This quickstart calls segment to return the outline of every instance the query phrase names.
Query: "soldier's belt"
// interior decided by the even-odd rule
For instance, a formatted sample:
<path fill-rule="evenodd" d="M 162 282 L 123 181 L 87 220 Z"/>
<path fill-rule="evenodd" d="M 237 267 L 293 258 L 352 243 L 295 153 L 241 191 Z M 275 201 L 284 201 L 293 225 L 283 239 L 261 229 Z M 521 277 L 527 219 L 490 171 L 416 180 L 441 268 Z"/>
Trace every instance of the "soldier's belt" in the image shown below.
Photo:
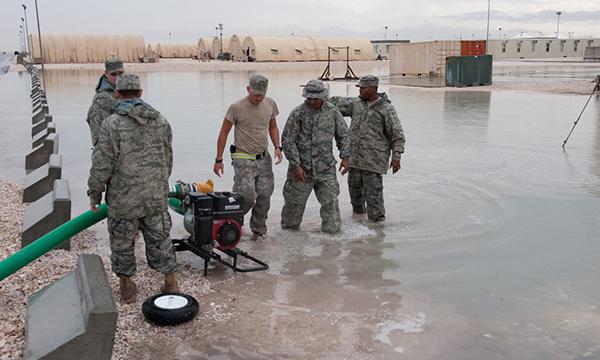
<path fill-rule="evenodd" d="M 267 156 L 267 152 L 266 150 L 259 154 L 253 154 L 240 151 L 234 146 L 236 145 L 232 145 L 230 146 L 231 158 L 234 159 L 257 160 L 261 160 Z"/>

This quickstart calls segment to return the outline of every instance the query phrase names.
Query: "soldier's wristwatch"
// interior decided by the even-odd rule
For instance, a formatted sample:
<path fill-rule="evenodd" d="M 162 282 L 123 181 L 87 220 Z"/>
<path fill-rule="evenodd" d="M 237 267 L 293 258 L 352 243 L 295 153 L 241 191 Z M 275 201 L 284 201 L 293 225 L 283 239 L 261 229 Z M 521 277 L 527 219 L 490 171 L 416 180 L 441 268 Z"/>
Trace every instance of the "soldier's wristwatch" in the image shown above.
<path fill-rule="evenodd" d="M 282 151 L 282 147 L 280 146 L 275 146 L 275 149 L 277 149 L 281 151 Z"/>
<path fill-rule="evenodd" d="M 223 159 L 215 159 L 215 163 L 222 163 L 223 161 Z"/>

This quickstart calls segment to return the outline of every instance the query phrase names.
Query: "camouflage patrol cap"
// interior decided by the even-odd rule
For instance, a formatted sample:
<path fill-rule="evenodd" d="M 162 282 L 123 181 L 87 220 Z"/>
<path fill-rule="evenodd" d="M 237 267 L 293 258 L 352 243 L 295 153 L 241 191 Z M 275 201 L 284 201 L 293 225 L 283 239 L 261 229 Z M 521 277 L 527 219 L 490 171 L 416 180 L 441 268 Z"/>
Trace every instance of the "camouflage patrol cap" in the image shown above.
<path fill-rule="evenodd" d="M 366 75 L 362 77 L 361 77 L 358 84 L 356 84 L 356 87 L 361 87 L 378 86 L 379 81 L 378 77 L 377 77 L 373 75 Z"/>
<path fill-rule="evenodd" d="M 249 82 L 249 86 L 252 90 L 253 95 L 266 95 L 267 90 L 268 86 L 268 80 L 267 78 L 263 76 L 258 74 L 255 74 L 250 77 Z"/>
<path fill-rule="evenodd" d="M 119 71 L 123 71 L 124 69 L 122 60 L 118 58 L 114 57 L 112 57 L 105 61 L 105 70 L 109 72 Z"/>
<path fill-rule="evenodd" d="M 135 90 L 142 90 L 139 77 L 133 74 L 123 74 L 119 75 L 116 81 L 116 85 L 115 89 L 118 91 Z"/>
<path fill-rule="evenodd" d="M 314 98 L 319 99 L 326 100 L 328 96 L 328 91 L 321 80 L 311 80 L 304 86 L 302 96 L 306 98 Z"/>

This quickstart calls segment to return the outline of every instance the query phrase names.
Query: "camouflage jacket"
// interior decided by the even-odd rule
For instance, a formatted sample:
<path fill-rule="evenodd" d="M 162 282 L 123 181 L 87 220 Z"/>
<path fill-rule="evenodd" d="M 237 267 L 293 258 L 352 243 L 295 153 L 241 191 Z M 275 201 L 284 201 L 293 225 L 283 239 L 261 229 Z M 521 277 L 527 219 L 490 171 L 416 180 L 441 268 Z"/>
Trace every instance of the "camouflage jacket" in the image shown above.
<path fill-rule="evenodd" d="M 349 140 L 349 146 L 351 154 L 349 160 L 349 167 L 384 174 L 385 174 L 390 166 L 390 151 L 393 160 L 399 160 L 404 150 L 405 139 L 401 123 L 393 106 L 383 92 L 378 99 L 369 107 L 366 101 L 358 97 L 331 97 L 330 101 L 338 107 L 343 116 L 351 116 L 351 122 Z"/>
<path fill-rule="evenodd" d="M 104 75 L 100 78 L 96 89 L 96 93 L 89 108 L 86 120 L 90 128 L 92 146 L 94 147 L 97 143 L 102 123 L 108 116 L 112 115 L 117 104 L 117 100 L 115 94 L 114 85 L 109 82 Z"/>
<path fill-rule="evenodd" d="M 333 155 L 332 142 L 334 137 L 342 159 L 348 158 L 349 154 L 346 144 L 348 133 L 348 128 L 342 116 L 335 106 L 324 101 L 322 107 L 318 110 L 313 109 L 304 103 L 293 109 L 288 118 L 282 134 L 282 147 L 285 155 L 289 162 L 288 173 L 288 178 L 295 179 L 294 170 L 299 164 L 307 174 L 314 179 L 330 176 L 336 177 L 336 160 Z"/>
<path fill-rule="evenodd" d="M 135 219 L 167 210 L 168 196 L 168 180 L 172 170 L 172 132 L 168 121 L 157 111 L 139 99 L 119 101 L 115 114 L 108 117 L 102 124 L 97 145 L 93 150 L 92 165 L 88 182 L 88 195 L 92 203 L 101 200 L 102 192 L 106 191 L 105 199 L 109 207 L 108 216 L 119 219 Z"/>

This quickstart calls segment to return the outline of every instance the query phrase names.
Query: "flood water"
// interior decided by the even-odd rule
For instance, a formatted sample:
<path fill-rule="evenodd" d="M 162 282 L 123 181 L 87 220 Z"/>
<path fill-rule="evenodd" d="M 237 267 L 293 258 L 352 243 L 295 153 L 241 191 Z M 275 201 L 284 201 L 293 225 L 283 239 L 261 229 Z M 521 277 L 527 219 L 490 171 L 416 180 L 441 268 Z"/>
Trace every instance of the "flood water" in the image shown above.
<path fill-rule="evenodd" d="M 260 320 L 251 323 L 239 317 L 229 328 L 248 330 L 228 338 L 215 331 L 209 338 L 182 340 L 164 356 L 187 358 L 235 359 L 239 358 L 474 359 L 600 359 L 600 102 L 593 97 L 564 151 L 560 146 L 588 97 L 523 93 L 383 87 L 398 111 L 408 141 L 399 174 L 384 176 L 387 222 L 379 227 L 352 215 L 345 178 L 340 177 L 343 232 L 333 237 L 319 233 L 318 204 L 313 194 L 309 200 L 301 232 L 282 231 L 279 226 L 286 162 L 275 167 L 276 183 L 268 225 L 270 237 L 261 243 L 245 243 L 243 247 L 271 265 L 268 272 L 247 274 L 237 278 L 239 290 L 255 296 L 262 309 Z M 171 180 L 200 181 L 211 178 L 218 131 L 228 105 L 244 95 L 248 72 L 141 72 L 145 100 L 164 114 L 173 126 L 174 168 Z M 85 119 L 99 73 L 80 70 L 54 70 L 47 74 L 48 103 L 59 133 L 64 178 L 70 180 L 74 216 L 87 209 L 86 183 L 90 162 L 89 132 Z M 24 183 L 24 156 L 28 150 L 31 109 L 27 74 L 12 72 L 0 77 L 0 157 L 2 178 Z M 264 72 L 270 79 L 269 94 L 280 107 L 278 121 L 281 131 L 291 109 L 302 101 L 300 85 L 320 74 L 303 71 Z M 358 93 L 352 83 L 331 82 L 330 95 L 354 96 Z M 233 169 L 226 160 L 225 177 L 216 181 L 217 190 L 231 189 Z M 174 215 L 174 235 L 184 235 L 179 217 Z M 138 358 L 161 358 L 147 352 Z M 181 261 L 198 261 L 192 257 L 181 257 Z"/>

